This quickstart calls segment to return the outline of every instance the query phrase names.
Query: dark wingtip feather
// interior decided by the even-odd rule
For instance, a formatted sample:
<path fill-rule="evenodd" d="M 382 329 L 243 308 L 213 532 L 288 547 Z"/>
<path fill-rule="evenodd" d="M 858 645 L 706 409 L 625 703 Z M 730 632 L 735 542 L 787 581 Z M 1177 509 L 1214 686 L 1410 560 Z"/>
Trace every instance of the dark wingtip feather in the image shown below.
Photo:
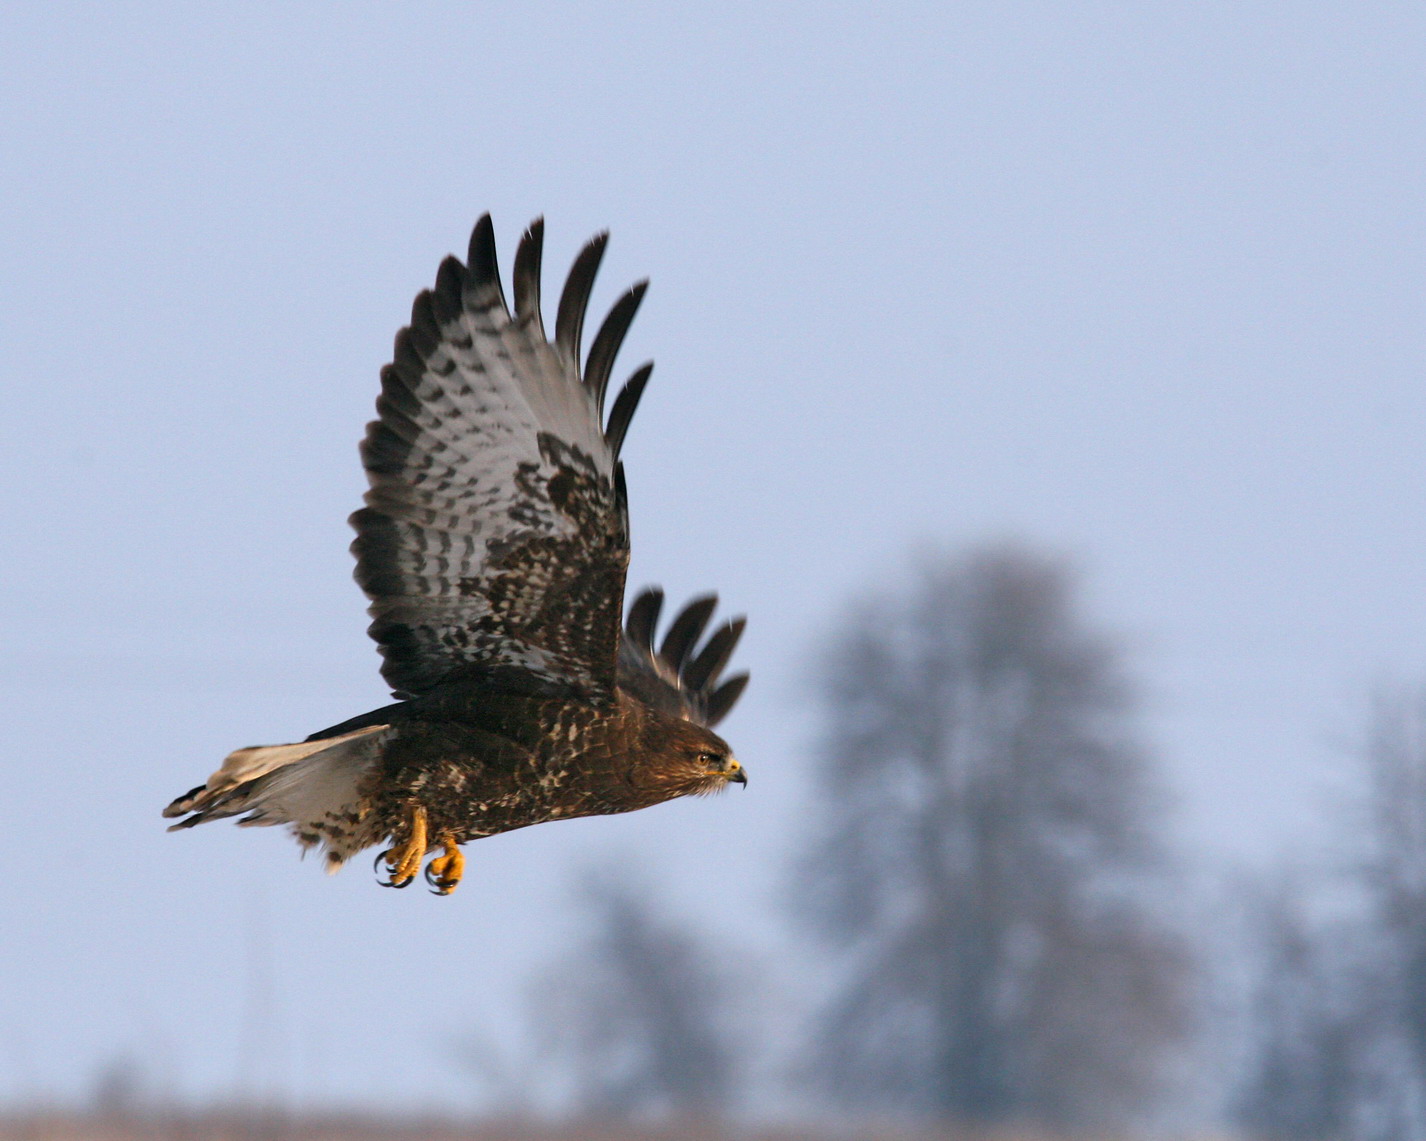
<path fill-rule="evenodd" d="M 517 250 L 513 278 L 516 317 L 530 322 L 543 334 L 542 316 L 540 311 L 541 295 L 541 276 L 544 224 L 543 217 L 536 217 L 525 230 Z"/>
<path fill-rule="evenodd" d="M 416 296 L 413 302 L 410 325 L 410 337 L 412 346 L 423 360 L 431 355 L 439 344 L 441 339 L 440 329 L 435 313 L 431 290 L 421 290 Z"/>
<path fill-rule="evenodd" d="M 622 542 L 627 546 L 629 533 L 627 485 L 623 463 L 616 461 L 614 474 L 615 494 L 615 500 L 619 518 L 620 534 Z"/>
<path fill-rule="evenodd" d="M 199 795 L 206 791 L 207 785 L 201 785 L 195 787 L 184 794 L 174 799 L 162 812 L 163 818 L 173 818 L 191 811 L 193 804 Z"/>
<path fill-rule="evenodd" d="M 476 223 L 470 239 L 467 259 L 472 283 L 478 288 L 491 289 L 499 299 L 501 306 L 506 305 L 500 279 L 493 226 L 490 214 L 486 212 Z"/>
<path fill-rule="evenodd" d="M 612 410 L 605 433 L 606 440 L 613 456 L 619 456 L 628 428 L 653 368 L 653 362 L 647 362 L 634 373 L 619 392 Z"/>
<path fill-rule="evenodd" d="M 624 293 L 611 309 L 598 332 L 587 359 L 584 377 L 585 386 L 596 397 L 596 407 L 602 416 L 607 385 L 615 359 L 648 286 L 646 279 L 637 283 Z"/>
<path fill-rule="evenodd" d="M 729 678 L 718 687 L 708 699 L 706 710 L 706 722 L 710 727 L 715 725 L 725 717 L 737 701 L 749 682 L 750 676 L 746 671 Z"/>
<path fill-rule="evenodd" d="M 681 673 L 693 647 L 701 636 L 717 605 L 717 595 L 711 594 L 696 598 L 687 604 L 674 620 L 665 636 L 659 651 L 659 657 L 667 664 Z"/>
<path fill-rule="evenodd" d="M 440 324 L 445 325 L 458 318 L 462 310 L 462 298 L 469 276 L 465 267 L 455 256 L 447 256 L 440 264 L 432 297 L 434 314 Z"/>
<path fill-rule="evenodd" d="M 653 638 L 664 599 L 664 593 L 659 587 L 646 588 L 634 601 L 629 609 L 626 625 L 626 633 L 631 643 L 652 655 L 654 651 Z"/>
<path fill-rule="evenodd" d="M 409 327 L 403 327 L 397 332 L 393 350 L 393 360 L 387 368 L 408 388 L 413 388 L 418 385 L 425 370 L 424 356 L 413 342 L 412 334 Z M 384 386 L 387 380 L 387 369 L 383 369 L 382 376 Z"/>
<path fill-rule="evenodd" d="M 579 351 L 582 326 L 590 292 L 608 239 L 608 231 L 602 231 L 589 240 L 575 260 L 562 292 L 557 312 L 555 344 L 561 354 L 577 372 L 579 367 Z"/>
<path fill-rule="evenodd" d="M 701 692 L 714 682 L 727 664 L 746 626 L 746 618 L 738 617 L 720 626 L 684 670 L 682 679 L 685 686 L 693 692 Z"/>

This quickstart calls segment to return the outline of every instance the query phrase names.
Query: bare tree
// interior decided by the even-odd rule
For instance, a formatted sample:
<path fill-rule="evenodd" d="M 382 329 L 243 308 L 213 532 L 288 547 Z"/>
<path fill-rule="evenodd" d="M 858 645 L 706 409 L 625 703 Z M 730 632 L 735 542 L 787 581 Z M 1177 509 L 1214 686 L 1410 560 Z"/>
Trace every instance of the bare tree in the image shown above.
<path fill-rule="evenodd" d="M 1351 1137 L 1355 1108 L 1361 1099 L 1361 1057 L 1364 1044 L 1360 999 L 1364 991 L 1361 965 L 1350 958 L 1354 930 L 1314 919 L 1300 884 L 1284 878 L 1256 896 L 1250 905 L 1256 920 L 1251 935 L 1258 976 L 1247 1028 L 1251 1045 L 1245 1074 L 1234 1099 L 1233 1116 L 1253 1137 L 1281 1141 Z"/>
<path fill-rule="evenodd" d="M 1364 814 L 1359 827 L 1353 829 L 1365 849 L 1352 871 L 1364 897 L 1363 917 L 1348 936 L 1363 962 L 1355 1007 L 1362 1064 L 1352 1136 L 1377 1141 L 1426 1141 L 1426 688 L 1382 687 L 1375 695 L 1361 755 L 1365 780 Z"/>
<path fill-rule="evenodd" d="M 730 987 L 711 951 L 693 934 L 657 914 L 644 893 L 623 882 L 592 878 L 582 894 L 589 932 L 580 950 L 547 978 L 539 1004 L 551 1052 L 564 1063 L 572 1082 L 572 1101 L 577 1112 L 597 1118 L 670 1117 L 711 1119 L 727 1111 L 734 1092 L 733 1035 L 725 1019 Z"/>
<path fill-rule="evenodd" d="M 979 1123 L 1025 1120 L 1070 1128 L 1122 1117 L 1150 1096 L 1163 1054 L 1183 1028 L 1186 958 L 1181 943 L 1144 903 L 1163 862 L 1154 828 L 1159 800 L 1133 729 L 1130 695 L 1115 648 L 1080 620 L 1069 576 L 1059 563 L 1016 549 L 989 549 L 955 562 L 925 566 L 907 593 L 866 603 L 831 644 L 821 686 L 826 725 L 820 752 L 819 832 L 799 879 L 799 896 L 815 930 L 846 954 L 846 985 L 820 1021 L 814 1071 L 844 1099 L 866 1106 Z"/>
<path fill-rule="evenodd" d="M 1362 794 L 1344 839 L 1324 847 L 1338 862 L 1338 875 L 1320 880 L 1316 900 L 1299 890 L 1275 893 L 1261 910 L 1266 960 L 1257 996 L 1255 1050 L 1238 1103 L 1238 1119 L 1257 1136 L 1269 1138 L 1340 1138 L 1349 1141 L 1426 1141 L 1426 689 L 1378 691 L 1358 755 Z M 1309 919 L 1313 903 L 1331 902 L 1328 919 Z"/>
<path fill-rule="evenodd" d="M 1370 846 L 1361 876 L 1378 925 L 1383 956 L 1382 969 L 1398 1031 L 1411 1059 L 1412 1074 L 1420 1096 L 1426 1095 L 1426 688 L 1415 692 L 1381 690 L 1376 696 L 1364 756 L 1367 779 L 1367 835 Z"/>

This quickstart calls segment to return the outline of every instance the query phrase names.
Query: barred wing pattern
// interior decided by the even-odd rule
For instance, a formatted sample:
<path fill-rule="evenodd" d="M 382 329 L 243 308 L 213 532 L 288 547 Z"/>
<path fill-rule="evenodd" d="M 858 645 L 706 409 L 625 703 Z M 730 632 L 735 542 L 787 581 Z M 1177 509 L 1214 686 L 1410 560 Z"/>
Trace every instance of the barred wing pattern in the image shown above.
<path fill-rule="evenodd" d="M 652 587 L 642 592 L 631 605 L 619 656 L 619 684 L 659 711 L 685 718 L 711 728 L 725 717 L 748 684 L 749 675 L 744 671 L 719 682 L 746 624 L 742 616 L 720 625 L 701 648 L 697 647 L 717 605 L 717 596 L 712 594 L 693 599 L 673 620 L 659 647 L 655 648 L 654 635 L 665 594 Z"/>
<path fill-rule="evenodd" d="M 607 235 L 591 239 L 574 263 L 559 302 L 554 341 L 546 340 L 539 306 L 543 222 L 532 222 L 519 245 L 513 275 L 514 315 L 508 310 L 499 277 L 491 218 L 486 214 L 473 229 L 467 265 L 450 256 L 440 265 L 435 288 L 416 296 L 410 326 L 401 330 L 361 452 L 370 483 L 364 507 L 352 516 L 357 581 L 372 600 L 370 632 L 385 659 L 381 673 L 399 697 L 420 697 L 456 670 L 468 670 L 608 701 L 613 695 L 629 540 L 620 447 L 653 365 L 637 370 L 617 396 L 606 426 L 603 410 L 612 363 L 647 286 L 641 281 L 620 297 L 596 336 L 581 374 L 580 329 Z"/>

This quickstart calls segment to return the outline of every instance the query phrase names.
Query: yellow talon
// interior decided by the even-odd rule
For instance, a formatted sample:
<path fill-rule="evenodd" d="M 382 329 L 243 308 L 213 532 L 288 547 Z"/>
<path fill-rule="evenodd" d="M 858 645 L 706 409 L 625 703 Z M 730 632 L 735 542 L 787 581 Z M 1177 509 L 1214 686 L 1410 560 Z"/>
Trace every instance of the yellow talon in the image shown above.
<path fill-rule="evenodd" d="M 400 888 L 408 886 L 418 873 L 427 848 L 428 832 L 426 811 L 421 805 L 414 805 L 411 810 L 406 842 L 384 852 L 378 859 L 386 863 L 389 876 L 389 886 Z"/>
<path fill-rule="evenodd" d="M 444 833 L 439 837 L 445 853 L 431 861 L 426 870 L 426 878 L 438 895 L 449 895 L 458 885 L 463 875 L 465 859 L 452 834 Z"/>

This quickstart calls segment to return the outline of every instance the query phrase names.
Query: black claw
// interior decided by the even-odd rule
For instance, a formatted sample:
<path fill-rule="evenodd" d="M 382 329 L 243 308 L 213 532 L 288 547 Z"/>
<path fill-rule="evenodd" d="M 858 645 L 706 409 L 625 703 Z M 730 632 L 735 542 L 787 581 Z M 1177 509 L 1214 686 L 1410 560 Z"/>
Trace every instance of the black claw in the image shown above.
<path fill-rule="evenodd" d="M 381 865 L 391 854 L 393 850 L 389 849 L 378 854 L 374 860 L 373 867 L 379 886 L 400 889 L 407 887 L 413 882 L 414 877 L 408 877 L 400 881 L 391 878 L 383 879 Z M 394 870 L 388 861 L 385 871 L 389 877 Z"/>
<path fill-rule="evenodd" d="M 432 888 L 431 893 L 440 896 L 448 896 L 457 885 L 448 881 L 442 876 L 435 875 L 433 871 L 434 860 L 424 868 L 424 877 L 426 881 Z"/>

